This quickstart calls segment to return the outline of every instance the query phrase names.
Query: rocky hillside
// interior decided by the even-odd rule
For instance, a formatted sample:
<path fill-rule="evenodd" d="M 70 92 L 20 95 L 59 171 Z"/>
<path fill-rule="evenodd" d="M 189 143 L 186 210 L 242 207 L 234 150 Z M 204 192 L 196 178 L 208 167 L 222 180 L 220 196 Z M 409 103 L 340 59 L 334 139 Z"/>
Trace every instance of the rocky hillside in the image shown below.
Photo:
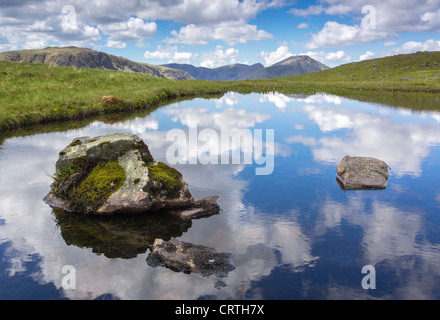
<path fill-rule="evenodd" d="M 179 80 L 184 80 L 193 79 L 189 74 L 181 70 L 177 70 L 165 67 L 136 62 L 123 58 L 85 48 L 71 47 L 48 47 L 50 48 L 35 50 L 27 50 L 11 51 L 0 53 L 0 60 L 5 60 L 19 62 L 37 63 L 55 66 L 66 66 L 82 68 L 103 69 L 118 71 L 142 73 L 158 77 Z"/>
<path fill-rule="evenodd" d="M 163 66 L 185 71 L 193 77 L 198 80 L 229 81 L 227 80 L 237 81 L 249 79 L 255 80 L 260 79 L 268 79 L 291 76 L 299 75 L 328 69 L 328 67 L 317 61 L 307 56 L 293 56 L 266 68 L 261 64 L 248 65 L 242 64 L 236 64 L 224 66 L 216 68 L 209 68 L 197 67 L 187 64 L 167 64 Z"/>

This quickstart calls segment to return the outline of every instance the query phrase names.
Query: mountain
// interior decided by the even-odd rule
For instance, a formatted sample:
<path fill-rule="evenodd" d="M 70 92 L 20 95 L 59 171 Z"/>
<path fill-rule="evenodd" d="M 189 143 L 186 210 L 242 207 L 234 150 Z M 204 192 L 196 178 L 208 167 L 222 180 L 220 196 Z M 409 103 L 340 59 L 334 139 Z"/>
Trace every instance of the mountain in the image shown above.
<path fill-rule="evenodd" d="M 218 81 L 231 80 L 236 81 L 249 79 L 253 80 L 260 79 L 268 79 L 291 76 L 324 70 L 329 68 L 328 67 L 308 56 L 292 56 L 269 67 L 265 67 L 261 64 L 248 65 L 242 64 L 235 64 L 214 68 L 195 67 L 195 66 L 187 64 L 166 64 L 162 66 L 185 71 L 197 80 L 209 80 Z"/>
<path fill-rule="evenodd" d="M 196 67 L 192 65 L 188 64 L 179 64 L 174 63 L 162 65 L 171 68 L 185 71 L 189 74 L 194 78 L 198 80 L 226 81 L 230 80 L 235 81 L 248 79 L 251 75 L 259 71 L 265 69 L 263 65 L 258 63 L 250 66 L 243 64 L 235 64 L 214 68 Z"/>
<path fill-rule="evenodd" d="M 329 68 L 321 63 L 313 59 L 308 56 L 300 55 L 302 56 L 292 56 L 273 65 L 257 72 L 252 75 L 249 79 L 268 79 L 291 76 L 299 75 L 314 72 L 325 70 Z"/>
<path fill-rule="evenodd" d="M 82 68 L 103 69 L 118 71 L 141 73 L 147 74 L 153 76 L 178 80 L 184 80 L 193 79 L 189 74 L 181 70 L 177 70 L 160 66 L 135 62 L 122 57 L 115 56 L 102 52 L 95 51 L 87 48 L 71 47 L 50 47 L 44 49 L 11 51 L 0 53 L 0 61 L 5 60 L 19 62 L 37 63 L 55 66 L 65 66 Z"/>

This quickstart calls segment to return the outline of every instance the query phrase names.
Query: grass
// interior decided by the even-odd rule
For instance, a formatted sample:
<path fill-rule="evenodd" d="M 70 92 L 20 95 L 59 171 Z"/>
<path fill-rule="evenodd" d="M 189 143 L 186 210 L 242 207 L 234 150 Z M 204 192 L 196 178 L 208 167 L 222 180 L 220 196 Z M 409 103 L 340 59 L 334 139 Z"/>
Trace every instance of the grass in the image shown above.
<path fill-rule="evenodd" d="M 294 82 L 309 83 L 318 83 L 323 86 L 330 85 L 334 87 L 358 90 L 360 89 L 367 90 L 413 92 L 419 93 L 422 92 L 440 93 L 440 52 L 418 52 L 414 54 L 399 55 L 351 63 L 317 73 L 310 73 L 291 78 Z"/>
<path fill-rule="evenodd" d="M 7 131 L 32 125 L 80 119 L 119 112 L 129 112 L 152 109 L 171 100 L 206 95 L 217 95 L 232 91 L 240 93 L 266 92 L 301 93 L 309 94 L 321 92 L 351 97 L 361 96 L 367 99 L 382 96 L 411 96 L 435 98 L 440 91 L 440 52 L 420 52 L 420 53 L 383 58 L 348 64 L 327 70 L 298 76 L 266 80 L 224 81 L 220 82 L 188 80 L 180 81 L 154 77 L 143 74 L 69 67 L 52 67 L 47 65 L 0 61 L 0 131 Z"/>

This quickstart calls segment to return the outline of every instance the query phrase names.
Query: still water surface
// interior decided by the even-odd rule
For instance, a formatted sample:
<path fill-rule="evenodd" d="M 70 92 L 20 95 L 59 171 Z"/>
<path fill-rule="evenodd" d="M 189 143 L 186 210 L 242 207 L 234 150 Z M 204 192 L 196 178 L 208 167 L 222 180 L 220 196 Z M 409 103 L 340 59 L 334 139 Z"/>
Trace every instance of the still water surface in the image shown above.
<path fill-rule="evenodd" d="M 148 115 L 112 124 L 96 121 L 79 129 L 4 139 L 0 150 L 0 299 L 336 299 L 440 299 L 440 112 L 418 112 L 324 95 L 306 97 L 277 94 L 240 95 L 231 93 L 217 99 L 197 99 L 168 105 Z M 155 159 L 166 162 L 166 152 L 172 143 L 166 139 L 167 132 L 175 127 L 187 131 L 196 125 L 198 129 L 274 129 L 275 146 L 267 152 L 274 156 L 275 165 L 272 175 L 260 176 L 255 174 L 256 164 L 183 164 L 174 166 L 183 174 L 195 199 L 217 194 L 223 211 L 218 215 L 185 223 L 175 219 L 155 216 L 122 222 L 113 220 L 79 219 L 57 216 L 41 199 L 48 193 L 58 153 L 76 137 L 101 135 L 113 132 L 129 132 L 139 135 L 148 145 Z M 175 237 L 180 240 L 217 248 L 234 254 L 233 261 L 236 269 L 221 279 L 174 272 L 165 268 L 152 268 L 146 263 L 151 243 L 157 238 Z M 383 191 L 342 191 L 336 180 L 336 166 L 345 155 L 377 157 L 391 166 L 389 186 Z M 370 264 L 376 269 L 376 290 L 362 289 L 362 267 Z M 62 268 L 69 265 L 76 269 L 76 288 L 64 290 Z M 198 157 L 194 150 L 188 150 L 188 157 Z"/>

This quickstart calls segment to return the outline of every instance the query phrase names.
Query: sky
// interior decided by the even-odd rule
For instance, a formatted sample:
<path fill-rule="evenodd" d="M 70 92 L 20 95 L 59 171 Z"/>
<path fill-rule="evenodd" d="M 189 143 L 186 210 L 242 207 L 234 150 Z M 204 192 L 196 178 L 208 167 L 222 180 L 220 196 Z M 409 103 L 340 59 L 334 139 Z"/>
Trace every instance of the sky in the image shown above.
<path fill-rule="evenodd" d="M 307 55 L 330 67 L 362 60 L 418 51 L 440 51 L 440 0 L 403 1 L 393 0 L 320 0 L 316 1 L 270 0 L 129 0 L 122 1 L 110 0 L 0 0 L 0 52 L 25 49 L 39 49 L 51 46 L 72 46 L 85 47 L 141 62 L 153 64 L 184 63 L 211 68 L 234 63 L 254 64 L 259 63 L 269 66 L 293 55 Z"/>

